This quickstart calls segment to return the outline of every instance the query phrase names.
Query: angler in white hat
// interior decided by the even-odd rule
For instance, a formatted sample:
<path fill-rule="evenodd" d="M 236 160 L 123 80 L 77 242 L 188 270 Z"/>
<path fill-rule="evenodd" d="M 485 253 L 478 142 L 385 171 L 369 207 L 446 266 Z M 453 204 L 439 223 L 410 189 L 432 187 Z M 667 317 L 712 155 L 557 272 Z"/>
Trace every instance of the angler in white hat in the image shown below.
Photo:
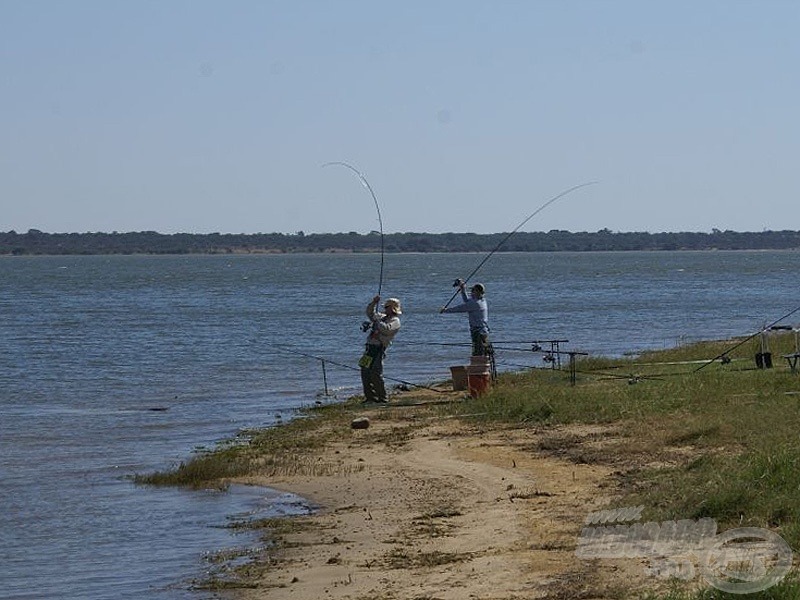
<path fill-rule="evenodd" d="M 381 297 L 377 294 L 366 308 L 366 313 L 371 323 L 364 353 L 359 362 L 364 393 L 365 402 L 387 403 L 387 395 L 383 375 L 383 361 L 388 348 L 401 326 L 399 317 L 402 313 L 399 298 L 389 298 L 384 302 L 384 313 L 378 312 L 377 307 Z"/>

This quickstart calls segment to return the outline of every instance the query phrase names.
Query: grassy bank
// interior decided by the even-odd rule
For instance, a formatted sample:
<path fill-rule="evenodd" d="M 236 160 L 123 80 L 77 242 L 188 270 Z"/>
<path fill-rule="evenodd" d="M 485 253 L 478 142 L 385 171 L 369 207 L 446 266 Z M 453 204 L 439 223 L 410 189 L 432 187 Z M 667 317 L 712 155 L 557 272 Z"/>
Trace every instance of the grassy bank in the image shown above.
<path fill-rule="evenodd" d="M 612 491 L 618 507 L 643 506 L 643 521 L 714 518 L 720 531 L 740 527 L 766 528 L 782 537 L 793 550 L 800 548 L 800 390 L 800 374 L 792 373 L 781 355 L 795 350 L 793 335 L 771 336 L 773 369 L 757 369 L 754 358 L 760 347 L 757 339 L 744 343 L 727 356 L 731 360 L 707 362 L 735 345 L 731 341 L 702 343 L 618 360 L 588 359 L 577 362 L 574 385 L 566 371 L 539 369 L 502 375 L 488 395 L 425 407 L 439 418 L 462 419 L 477 429 L 536 427 L 547 434 L 527 452 L 557 456 L 569 461 L 612 466 L 615 474 Z M 318 473 L 326 470 L 326 461 L 309 458 L 361 412 L 356 398 L 345 403 L 308 409 L 302 418 L 268 430 L 247 432 L 241 439 L 209 453 L 199 454 L 172 471 L 139 477 L 141 483 L 196 486 L 223 485 L 229 479 L 297 473 Z M 648 600 L 693 600 L 743 597 L 711 589 L 695 591 L 676 582 L 675 590 L 650 596 Z M 800 599 L 800 583 L 790 576 L 770 589 L 748 598 Z M 395 427 L 381 442 L 400 445 L 407 430 Z M 413 402 L 414 392 L 404 395 L 402 401 Z"/>

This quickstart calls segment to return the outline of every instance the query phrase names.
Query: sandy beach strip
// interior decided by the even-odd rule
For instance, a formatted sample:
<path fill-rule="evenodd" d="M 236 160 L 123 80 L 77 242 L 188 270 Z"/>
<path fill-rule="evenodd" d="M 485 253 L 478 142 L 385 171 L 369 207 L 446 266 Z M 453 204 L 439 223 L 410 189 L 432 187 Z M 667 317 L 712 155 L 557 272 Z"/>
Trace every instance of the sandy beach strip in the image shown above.
<path fill-rule="evenodd" d="M 355 415 L 369 419 L 368 429 L 354 429 L 343 423 L 331 441 L 302 458 L 306 467 L 287 475 L 249 478 L 247 482 L 300 494 L 319 508 L 312 516 L 301 518 L 298 528 L 287 528 L 249 576 L 253 588 L 238 590 L 235 597 L 245 600 L 287 599 L 353 599 L 406 598 L 434 600 L 616 597 L 620 590 L 655 583 L 645 576 L 642 561 L 581 560 L 574 556 L 578 535 L 588 513 L 606 507 L 616 491 L 612 470 L 608 465 L 585 464 L 541 450 L 554 431 L 537 427 L 481 427 L 445 415 L 423 401 L 409 405 L 362 409 Z M 593 435 L 586 426 L 570 428 L 569 435 Z"/>

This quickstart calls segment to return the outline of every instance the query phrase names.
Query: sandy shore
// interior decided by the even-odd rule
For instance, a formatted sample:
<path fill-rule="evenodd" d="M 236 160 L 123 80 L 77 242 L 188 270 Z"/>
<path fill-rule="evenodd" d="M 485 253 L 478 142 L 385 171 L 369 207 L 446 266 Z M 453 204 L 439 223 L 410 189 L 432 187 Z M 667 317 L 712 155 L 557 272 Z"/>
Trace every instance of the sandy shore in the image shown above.
<path fill-rule="evenodd" d="M 618 597 L 614 592 L 654 584 L 639 561 L 580 560 L 574 555 L 577 537 L 588 512 L 606 507 L 617 490 L 611 467 L 557 456 L 549 449 L 561 435 L 598 439 L 597 430 L 585 426 L 568 429 L 512 428 L 482 429 L 442 415 L 434 405 L 394 406 L 360 410 L 371 421 L 368 429 L 343 428 L 334 441 L 303 459 L 307 466 L 290 475 L 249 481 L 298 494 L 320 506 L 317 513 L 301 520 L 301 528 L 280 534 L 280 543 L 269 556 L 269 564 L 255 576 L 256 588 L 236 593 L 246 600 L 287 599 L 454 599 L 603 598 Z"/>

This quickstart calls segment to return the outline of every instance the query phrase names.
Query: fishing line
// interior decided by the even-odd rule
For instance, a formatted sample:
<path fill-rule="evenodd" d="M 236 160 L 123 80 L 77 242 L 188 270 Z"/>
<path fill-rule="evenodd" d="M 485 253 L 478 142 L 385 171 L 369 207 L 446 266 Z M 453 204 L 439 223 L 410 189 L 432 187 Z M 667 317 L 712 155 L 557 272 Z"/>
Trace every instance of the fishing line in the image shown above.
<path fill-rule="evenodd" d="M 575 369 L 574 373 L 584 375 L 593 376 L 615 380 L 624 380 L 629 382 L 644 380 L 663 380 L 663 377 L 672 375 L 674 374 L 652 374 L 648 375 L 636 374 L 631 373 L 626 375 L 622 374 L 608 373 L 599 371 Z M 556 369 L 549 367 L 533 366 L 504 361 L 498 361 L 498 365 L 508 367 L 508 366 L 535 372 L 546 373 L 556 372 L 562 374 L 569 373 L 569 369 L 560 368 Z M 681 373 L 685 375 L 688 373 Z"/>
<path fill-rule="evenodd" d="M 746 338 L 724 352 L 710 360 L 693 371 L 698 372 L 710 364 L 721 358 L 727 358 L 726 355 L 733 351 L 763 332 L 771 328 L 781 321 L 789 317 L 800 310 L 800 305 L 791 311 L 755 333 Z"/>
<path fill-rule="evenodd" d="M 403 341 L 398 342 L 393 343 L 400 346 L 409 345 L 436 346 L 441 346 L 448 347 L 446 346 L 465 347 L 471 347 L 471 343 L 463 342 L 444 343 L 440 342 L 425 342 Z"/>
<path fill-rule="evenodd" d="M 384 267 L 384 257 L 385 251 L 384 234 L 381 214 L 377 198 L 372 188 L 364 175 L 354 167 L 347 163 L 339 161 L 324 163 L 322 167 L 337 165 L 345 167 L 350 170 L 358 176 L 363 185 L 369 192 L 374 202 L 377 213 L 380 231 L 381 241 L 381 249 L 380 272 L 377 296 L 381 295 Z"/>
<path fill-rule="evenodd" d="M 341 363 L 322 357 L 302 352 L 283 346 L 274 346 L 279 350 L 317 360 L 322 361 L 323 364 L 327 363 L 347 369 L 356 371 L 360 371 L 361 368 Z M 440 393 L 446 394 L 448 391 L 438 389 L 430 386 L 409 382 L 401 379 L 390 377 L 384 375 L 384 379 L 397 382 L 409 386 L 426 389 Z"/>
<path fill-rule="evenodd" d="M 599 183 L 596 181 L 592 181 L 577 185 L 563 191 L 543 204 L 532 213 L 525 219 L 513 230 L 504 237 L 497 245 L 478 265 L 463 281 L 465 283 L 471 279 L 489 259 L 493 254 L 497 252 L 502 245 L 531 219 L 555 201 L 580 188 Z M 444 309 L 448 307 L 458 294 L 460 290 L 458 288 L 444 306 Z"/>
<path fill-rule="evenodd" d="M 462 346 L 471 347 L 471 342 L 425 342 L 401 341 L 397 344 L 404 345 L 413 345 L 436 346 Z M 493 346 L 501 346 L 505 349 L 517 350 L 531 352 L 531 348 L 510 348 L 507 344 L 525 344 L 529 345 L 533 343 L 542 343 L 541 342 L 493 342 Z M 566 351 L 552 351 L 540 349 L 541 352 L 559 352 L 563 354 L 570 354 Z"/>
<path fill-rule="evenodd" d="M 599 369 L 574 369 L 573 373 L 594 376 L 600 376 L 612 379 L 624 379 L 629 381 L 650 380 L 662 380 L 666 377 L 691 374 L 691 372 L 659 373 L 644 374 L 638 373 L 619 374 L 605 372 L 608 370 L 629 368 L 634 365 L 613 365 Z M 584 353 L 542 349 L 534 350 L 527 348 L 521 348 L 506 346 L 502 348 L 508 352 L 542 354 L 544 359 L 548 356 L 561 355 L 584 354 Z M 549 371 L 568 372 L 569 368 L 565 369 L 559 365 L 558 368 L 550 367 L 524 366 L 527 369 L 541 371 Z M 522 365 L 503 361 L 499 361 L 498 364 L 506 366 L 515 366 L 522 367 Z M 512 342 L 515 343 L 526 343 L 524 342 Z M 647 365 L 647 363 L 642 363 L 642 365 Z"/>

